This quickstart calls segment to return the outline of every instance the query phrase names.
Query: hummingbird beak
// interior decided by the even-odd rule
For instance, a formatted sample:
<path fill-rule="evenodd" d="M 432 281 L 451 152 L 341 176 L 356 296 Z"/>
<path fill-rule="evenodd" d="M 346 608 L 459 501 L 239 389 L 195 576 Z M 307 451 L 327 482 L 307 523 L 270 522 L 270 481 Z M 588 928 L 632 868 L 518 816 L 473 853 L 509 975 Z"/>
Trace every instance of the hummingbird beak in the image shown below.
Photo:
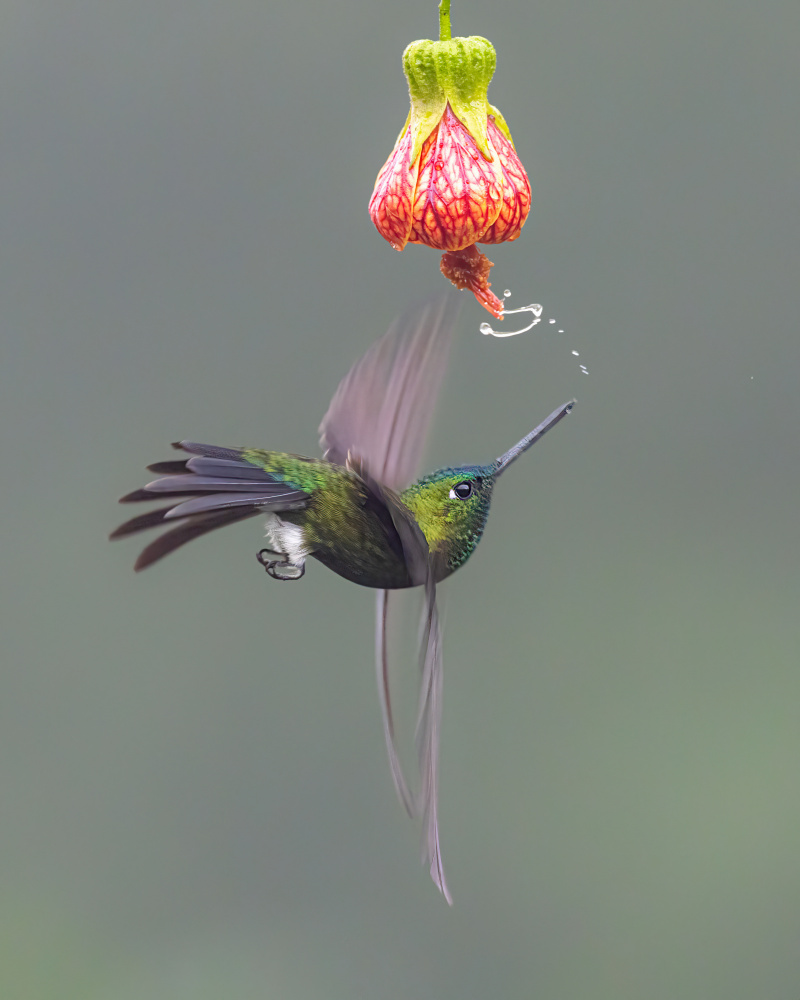
<path fill-rule="evenodd" d="M 545 433 L 553 427 L 568 414 L 572 411 L 577 400 L 573 399 L 552 412 L 548 417 L 521 440 L 496 460 L 494 475 L 498 475 L 542 437 Z"/>

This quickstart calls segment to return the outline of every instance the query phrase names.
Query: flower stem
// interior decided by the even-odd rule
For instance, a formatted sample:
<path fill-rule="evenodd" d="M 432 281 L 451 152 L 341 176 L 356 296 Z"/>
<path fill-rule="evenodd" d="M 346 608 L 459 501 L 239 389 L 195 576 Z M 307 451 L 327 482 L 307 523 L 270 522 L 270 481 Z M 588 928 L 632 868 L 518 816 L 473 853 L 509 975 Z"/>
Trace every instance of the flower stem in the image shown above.
<path fill-rule="evenodd" d="M 439 7 L 439 41 L 451 40 L 450 7 L 450 0 L 440 0 Z"/>

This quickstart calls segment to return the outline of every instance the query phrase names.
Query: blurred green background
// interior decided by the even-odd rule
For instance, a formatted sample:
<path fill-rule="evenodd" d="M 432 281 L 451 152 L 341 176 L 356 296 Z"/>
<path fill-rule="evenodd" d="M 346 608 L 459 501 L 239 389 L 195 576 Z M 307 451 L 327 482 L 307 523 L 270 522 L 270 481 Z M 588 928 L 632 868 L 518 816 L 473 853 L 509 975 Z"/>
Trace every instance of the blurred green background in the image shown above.
<path fill-rule="evenodd" d="M 466 300 L 427 466 L 492 459 L 571 394 L 580 397 L 575 413 L 501 480 L 483 545 L 447 586 L 441 828 L 454 909 L 449 910 L 418 863 L 418 831 L 395 802 L 383 746 L 372 662 L 373 597 L 312 563 L 302 585 L 277 586 L 255 564 L 262 533 L 251 521 L 200 541 L 140 577 L 131 572 L 137 543 L 104 541 L 126 512 L 115 504 L 178 437 L 316 453 L 316 428 L 340 376 L 409 301 L 444 287 L 435 251 L 412 246 L 399 256 L 371 228 L 366 201 L 408 109 L 399 56 L 407 41 L 437 32 L 435 2 L 288 4 L 244 0 L 7 0 L 0 8 L 0 446 L 3 462 L 0 711 L 0 995 L 6 1000 L 154 1000 L 535 997 L 539 1000 L 795 999 L 800 993 L 800 675 L 798 608 L 798 144 L 797 2 L 453 1 L 453 33 L 488 35 L 499 53 L 490 99 L 502 109 L 533 183 L 533 210 L 519 242 L 492 250 L 495 290 L 512 289 L 511 305 L 542 302 L 545 322 L 527 335 L 502 342 L 479 336 L 484 311 Z M 416 666 L 409 655 L 402 669 L 409 698 Z"/>

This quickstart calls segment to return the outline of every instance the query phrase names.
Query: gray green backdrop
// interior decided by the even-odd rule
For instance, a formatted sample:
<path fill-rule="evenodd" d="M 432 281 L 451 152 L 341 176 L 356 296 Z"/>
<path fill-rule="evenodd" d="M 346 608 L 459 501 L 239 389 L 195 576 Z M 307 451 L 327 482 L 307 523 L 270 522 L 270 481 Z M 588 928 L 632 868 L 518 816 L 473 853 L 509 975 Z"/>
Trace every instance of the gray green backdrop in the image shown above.
<path fill-rule="evenodd" d="M 800 785 L 798 269 L 798 5 L 794 2 L 453 0 L 453 32 L 490 36 L 499 56 L 489 98 L 503 110 L 532 181 L 533 210 L 519 242 L 493 250 L 496 290 L 512 289 L 512 304 L 543 303 L 545 323 L 517 340 L 493 341 L 477 333 L 486 314 L 466 301 L 427 466 L 487 460 L 505 449 L 559 403 L 577 394 L 577 410 L 501 481 L 483 544 L 447 587 L 441 814 L 443 849 L 456 906 L 449 911 L 418 864 L 418 833 L 395 800 L 384 755 L 372 663 L 372 596 L 314 565 L 296 587 L 271 583 L 253 559 L 262 534 L 252 521 L 203 540 L 139 577 L 131 571 L 137 544 L 104 540 L 126 512 L 115 504 L 178 437 L 316 453 L 316 427 L 339 377 L 408 302 L 443 287 L 436 251 L 414 246 L 397 255 L 371 228 L 366 201 L 408 109 L 399 56 L 408 41 L 437 31 L 436 5 L 428 0 L 299 4 L 244 0 L 5 0 L 0 7 L 0 434 L 2 501 L 0 635 L 0 995 L 8 1000 L 361 1000 L 676 1000 L 794 1000 L 800 991 Z M 410 699 L 416 665 L 408 654 L 401 670 Z"/>

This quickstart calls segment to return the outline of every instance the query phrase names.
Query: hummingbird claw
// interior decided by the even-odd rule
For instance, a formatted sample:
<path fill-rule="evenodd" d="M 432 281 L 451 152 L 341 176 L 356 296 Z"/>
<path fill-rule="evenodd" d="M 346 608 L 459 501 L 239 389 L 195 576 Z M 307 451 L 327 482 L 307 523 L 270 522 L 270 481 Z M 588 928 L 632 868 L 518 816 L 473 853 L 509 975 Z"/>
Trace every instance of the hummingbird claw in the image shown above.
<path fill-rule="evenodd" d="M 305 565 L 297 565 L 290 562 L 287 554 L 264 548 L 257 553 L 257 561 L 262 565 L 269 576 L 276 580 L 289 581 L 301 579 L 305 572 Z"/>

